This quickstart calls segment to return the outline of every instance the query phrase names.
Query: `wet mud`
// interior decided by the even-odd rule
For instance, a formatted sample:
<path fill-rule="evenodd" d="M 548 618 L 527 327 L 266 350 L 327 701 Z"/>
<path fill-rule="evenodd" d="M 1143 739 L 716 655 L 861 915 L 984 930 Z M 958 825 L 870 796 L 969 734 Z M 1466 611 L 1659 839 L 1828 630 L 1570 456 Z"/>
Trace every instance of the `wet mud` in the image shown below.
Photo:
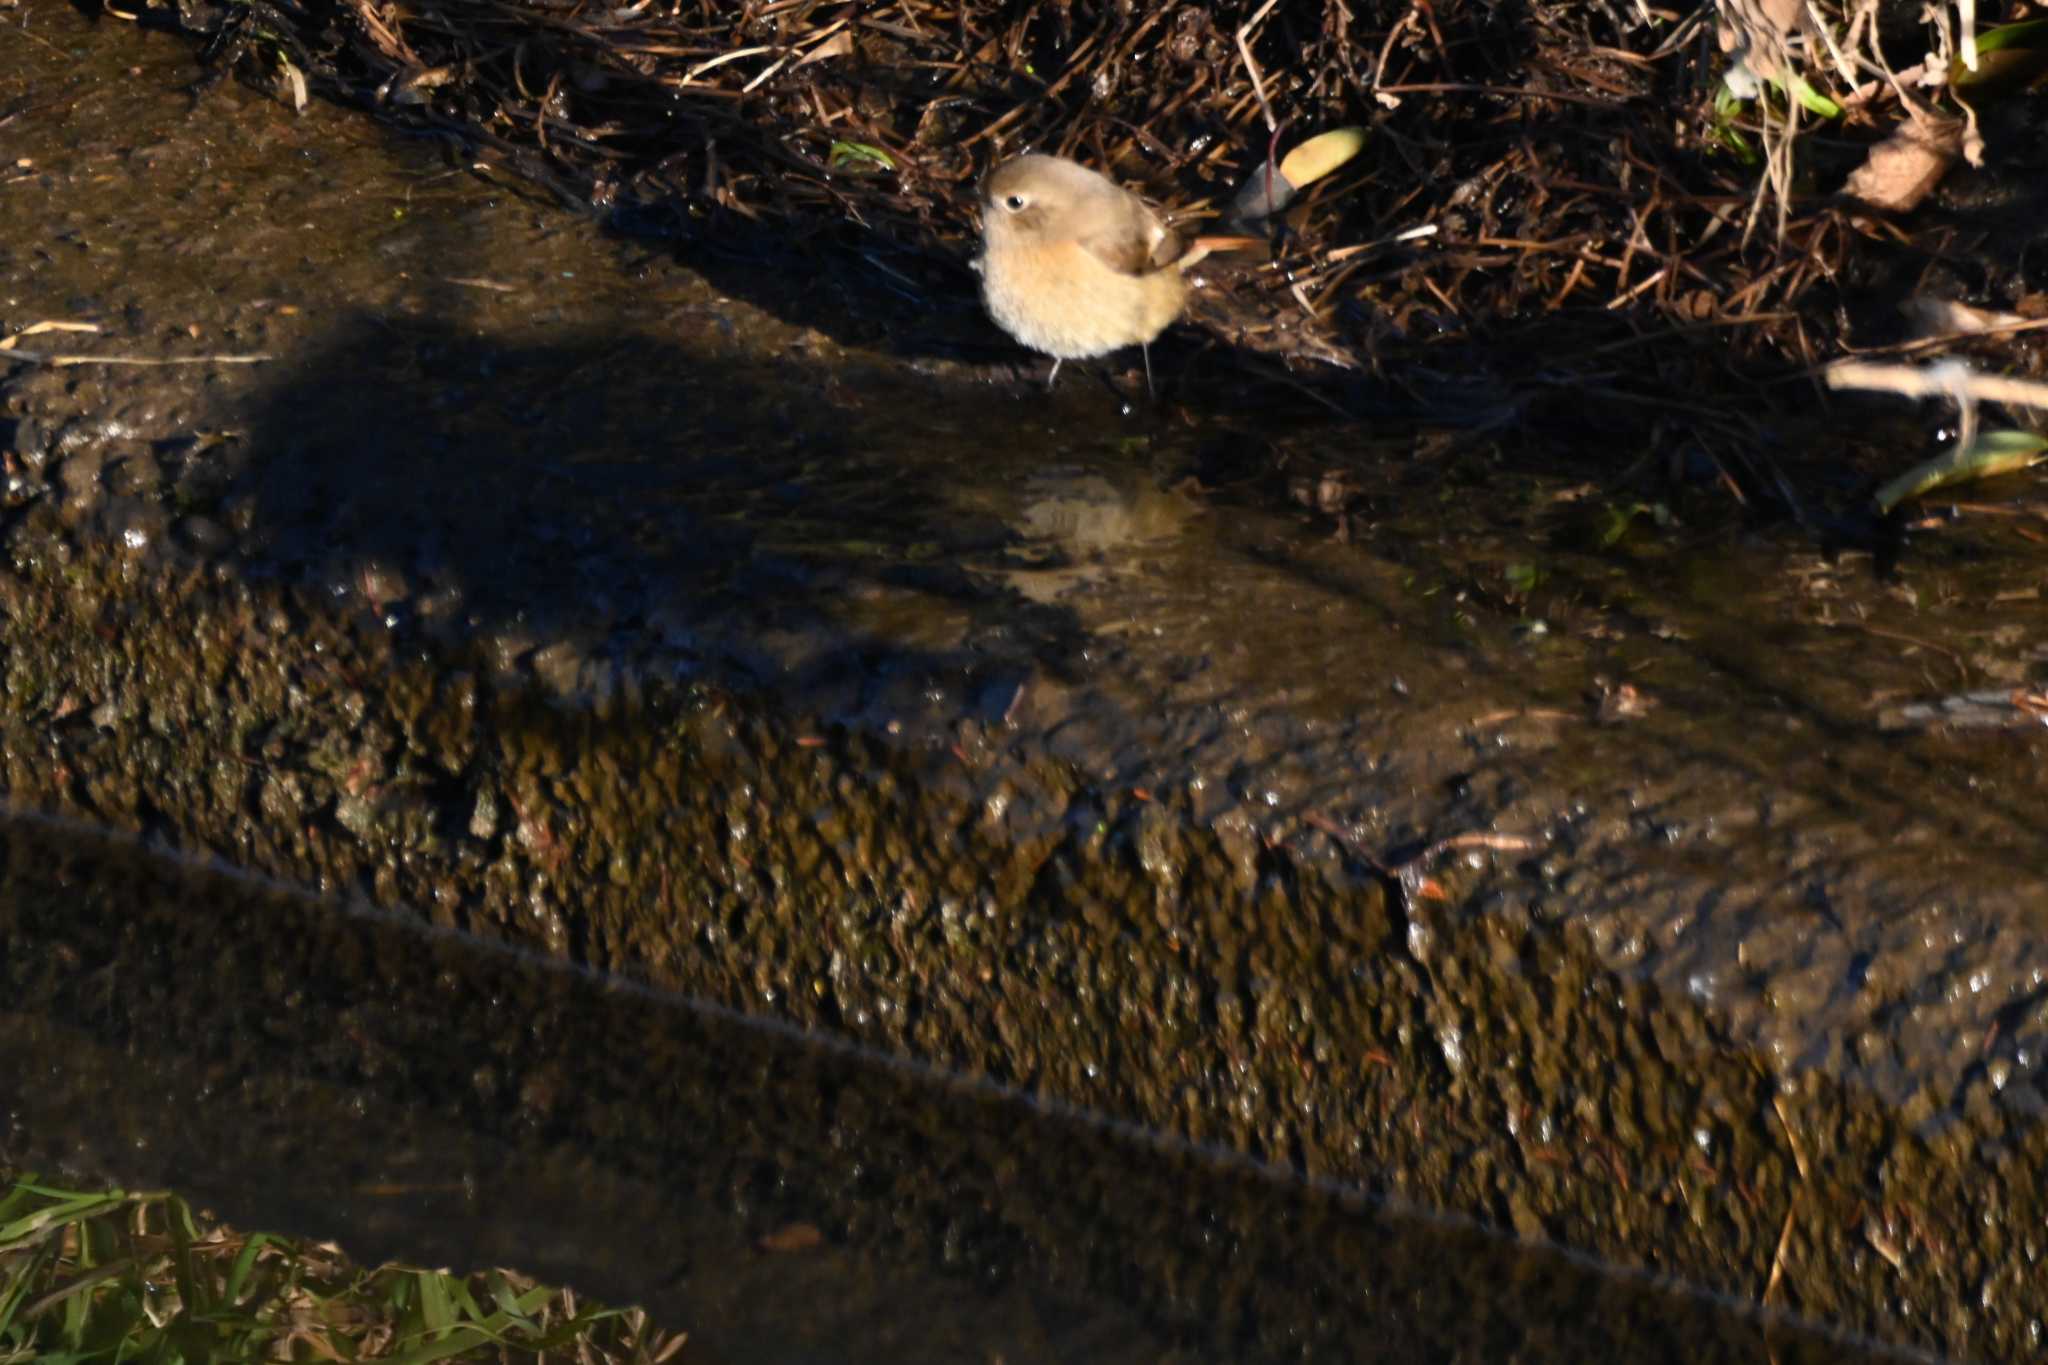
<path fill-rule="evenodd" d="M 1207 353 L 1186 358 L 1180 399 L 1135 412 L 1095 380 L 1040 392 L 966 363 L 899 357 L 731 298 L 670 252 L 626 242 L 340 110 L 290 111 L 234 89 L 192 120 L 185 49 L 35 5 L 40 45 L 11 44 L 3 68 L 10 202 L 35 204 L 36 230 L 0 241 L 7 329 L 56 318 L 103 329 L 23 339 L 21 349 L 167 360 L 265 353 L 265 364 L 5 365 L 0 775 L 9 801 L 707 1003 L 1359 1192 L 1941 1355 L 2021 1359 L 2039 1347 L 2048 957 L 2040 945 L 2043 782 L 2031 730 L 1902 729 L 1889 719 L 1954 693 L 2036 686 L 2047 657 L 2028 504 L 1918 532 L 1891 565 L 1831 550 L 1811 528 L 1747 526 L 1712 479 L 1658 478 L 1639 499 L 1597 443 L 1531 457 L 1481 435 L 1339 421 L 1284 385 L 1205 405 Z"/>

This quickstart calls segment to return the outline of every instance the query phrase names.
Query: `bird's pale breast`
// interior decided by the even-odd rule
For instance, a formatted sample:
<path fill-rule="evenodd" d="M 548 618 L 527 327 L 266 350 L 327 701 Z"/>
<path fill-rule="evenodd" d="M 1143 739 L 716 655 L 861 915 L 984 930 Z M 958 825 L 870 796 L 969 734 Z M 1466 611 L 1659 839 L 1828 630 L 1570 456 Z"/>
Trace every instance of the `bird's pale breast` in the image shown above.
<path fill-rule="evenodd" d="M 1149 343 L 1177 318 L 1184 304 L 1186 286 L 1181 271 L 1171 266 L 1139 276 L 1117 271 L 1072 240 L 1028 240 L 1022 234 L 991 236 L 981 262 L 983 296 L 993 320 L 1023 345 L 1060 359 L 1094 358 L 1126 346 Z"/>

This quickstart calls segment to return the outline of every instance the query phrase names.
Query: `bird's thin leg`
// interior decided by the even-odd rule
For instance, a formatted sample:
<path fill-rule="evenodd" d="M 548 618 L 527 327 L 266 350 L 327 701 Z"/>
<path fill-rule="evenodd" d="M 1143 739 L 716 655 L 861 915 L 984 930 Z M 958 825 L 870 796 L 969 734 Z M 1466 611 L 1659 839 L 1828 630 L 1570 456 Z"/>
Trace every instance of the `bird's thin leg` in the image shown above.
<path fill-rule="evenodd" d="M 1057 358 L 1047 378 L 1046 385 L 1049 392 L 1054 386 L 1064 358 Z"/>

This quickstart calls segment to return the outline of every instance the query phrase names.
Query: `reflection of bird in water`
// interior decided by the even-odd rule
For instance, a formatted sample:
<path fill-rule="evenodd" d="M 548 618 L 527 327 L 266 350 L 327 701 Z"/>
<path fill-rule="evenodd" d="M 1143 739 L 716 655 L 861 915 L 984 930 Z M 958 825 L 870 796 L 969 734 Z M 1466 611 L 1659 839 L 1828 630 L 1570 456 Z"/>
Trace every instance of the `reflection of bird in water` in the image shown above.
<path fill-rule="evenodd" d="M 1214 250 L 1259 244 L 1255 237 L 1182 239 L 1142 199 L 1102 175 L 1065 158 L 1032 153 L 1003 163 L 988 179 L 983 199 L 983 251 L 976 263 L 988 312 L 1002 329 L 1025 346 L 1055 357 L 1050 383 L 1065 360 L 1095 358 L 1133 344 L 1145 347 L 1181 315 L 1189 291 L 1185 271 Z M 1254 222 L 1282 208 L 1294 190 L 1350 159 L 1362 143 L 1362 133 L 1346 128 L 1306 142 L 1275 168 L 1260 168 L 1239 196 L 1236 218 Z"/>

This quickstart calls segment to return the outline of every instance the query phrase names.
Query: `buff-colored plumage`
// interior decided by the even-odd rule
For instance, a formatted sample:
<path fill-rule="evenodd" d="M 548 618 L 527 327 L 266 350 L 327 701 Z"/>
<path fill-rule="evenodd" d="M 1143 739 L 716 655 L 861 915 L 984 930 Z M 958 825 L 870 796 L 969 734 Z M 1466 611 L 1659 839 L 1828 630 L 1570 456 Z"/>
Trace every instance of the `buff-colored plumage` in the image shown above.
<path fill-rule="evenodd" d="M 988 179 L 983 206 L 983 252 L 978 261 L 984 301 L 993 320 L 1021 344 L 1054 357 L 1055 362 L 1097 357 L 1130 345 L 1147 345 L 1180 316 L 1187 295 L 1182 242 L 1141 199 L 1105 177 L 1068 159 L 1028 154 L 1004 163 Z"/>

